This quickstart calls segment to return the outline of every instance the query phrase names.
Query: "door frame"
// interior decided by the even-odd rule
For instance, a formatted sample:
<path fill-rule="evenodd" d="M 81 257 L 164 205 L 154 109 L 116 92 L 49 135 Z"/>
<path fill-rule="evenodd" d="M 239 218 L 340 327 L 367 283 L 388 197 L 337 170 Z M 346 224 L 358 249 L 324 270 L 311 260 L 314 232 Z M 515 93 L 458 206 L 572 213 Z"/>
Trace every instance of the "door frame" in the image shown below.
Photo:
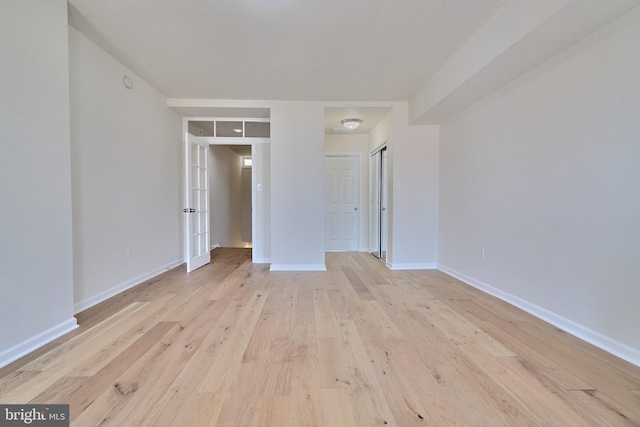
<path fill-rule="evenodd" d="M 262 170 L 261 175 L 265 175 L 264 169 L 267 169 L 267 176 L 270 165 L 264 165 L 260 163 L 260 159 L 255 156 L 255 144 L 270 144 L 270 137 L 214 137 L 200 136 L 199 138 L 208 142 L 209 146 L 214 145 L 246 145 L 251 146 L 251 153 L 253 161 L 253 165 L 251 169 L 252 195 L 252 247 L 255 248 L 257 244 L 263 247 L 264 245 L 263 240 L 268 231 L 263 229 L 258 229 L 257 215 L 270 215 L 270 213 L 260 211 L 257 206 L 257 192 L 261 192 L 264 184 L 266 193 L 268 192 L 269 182 L 263 182 L 263 176 L 257 176 L 257 169 Z M 271 118 L 241 117 L 194 116 L 183 117 L 183 135 L 189 133 L 189 122 L 199 122 L 240 121 L 244 123 L 249 122 L 270 122 Z M 182 229 L 185 233 L 184 240 L 184 259 L 187 263 L 188 246 L 188 236 L 185 219 Z M 252 262 L 257 263 L 270 263 L 270 258 L 261 258 L 256 250 L 252 250 Z M 186 171 L 182 175 L 182 179 L 186 178 Z M 184 182 L 181 188 L 186 188 L 186 182 Z M 183 166 L 186 163 L 183 158 Z"/>

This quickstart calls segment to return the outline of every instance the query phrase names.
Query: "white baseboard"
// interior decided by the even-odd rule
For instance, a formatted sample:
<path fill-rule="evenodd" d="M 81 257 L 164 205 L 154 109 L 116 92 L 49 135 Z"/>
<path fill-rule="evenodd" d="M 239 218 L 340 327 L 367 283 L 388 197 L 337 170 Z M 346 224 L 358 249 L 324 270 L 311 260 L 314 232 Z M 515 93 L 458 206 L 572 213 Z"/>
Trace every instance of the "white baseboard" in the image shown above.
<path fill-rule="evenodd" d="M 301 264 L 271 264 L 270 271 L 326 271 L 326 266 L 323 264 L 307 264 L 309 265 Z"/>
<path fill-rule="evenodd" d="M 215 249 L 220 248 L 220 245 L 216 243 L 217 244 L 213 244 L 210 248 L 210 250 L 214 250 Z"/>
<path fill-rule="evenodd" d="M 388 265 L 389 269 L 394 270 L 417 270 L 434 269 L 438 268 L 436 263 L 391 263 L 386 265 Z"/>
<path fill-rule="evenodd" d="M 77 328 L 78 326 L 76 318 L 73 317 L 21 342 L 1 352 L 0 353 L 0 368 L 1 368 L 29 353 L 43 346 L 61 336 Z"/>
<path fill-rule="evenodd" d="M 253 263 L 260 264 L 269 264 L 271 263 L 271 259 L 269 258 L 253 258 L 252 261 Z"/>
<path fill-rule="evenodd" d="M 154 270 L 131 279 L 125 282 L 115 286 L 98 294 L 74 303 L 74 313 L 78 313 L 106 300 L 137 285 L 158 275 L 178 266 L 185 262 L 182 260 L 177 260 L 165 266 Z"/>
<path fill-rule="evenodd" d="M 640 350 L 627 345 L 616 340 L 548 310 L 531 303 L 525 300 L 467 276 L 457 271 L 443 265 L 439 264 L 437 269 L 469 285 L 519 308 L 591 344 L 628 362 L 640 367 Z"/>

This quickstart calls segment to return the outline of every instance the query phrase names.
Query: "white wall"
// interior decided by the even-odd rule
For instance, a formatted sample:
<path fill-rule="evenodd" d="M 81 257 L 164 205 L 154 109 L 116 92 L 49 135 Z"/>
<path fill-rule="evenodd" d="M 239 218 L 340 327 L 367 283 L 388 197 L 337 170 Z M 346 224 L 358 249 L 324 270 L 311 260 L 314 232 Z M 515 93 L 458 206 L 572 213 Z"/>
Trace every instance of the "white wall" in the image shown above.
<path fill-rule="evenodd" d="M 528 75 L 448 120 L 441 128 L 439 259 L 441 268 L 532 312 L 616 354 L 640 365 L 640 313 L 638 309 L 640 268 L 640 119 L 640 56 L 637 49 L 640 36 L 640 12 L 636 10 Z M 479 247 L 485 247 L 485 259 L 480 258 Z"/>
<path fill-rule="evenodd" d="M 242 234 L 242 191 L 241 182 L 242 176 L 241 157 L 226 146 L 220 145 L 210 145 L 209 150 L 210 163 L 209 168 L 210 219 L 211 245 L 215 247 L 243 247 Z"/>
<path fill-rule="evenodd" d="M 393 269 L 427 269 L 436 267 L 437 256 L 439 139 L 438 126 L 408 126 L 408 103 L 396 103 L 392 110 L 369 134 L 369 149 L 373 150 L 388 141 L 389 171 L 389 202 L 388 247 L 387 264 Z"/>
<path fill-rule="evenodd" d="M 372 129 L 368 135 L 368 147 L 370 152 L 379 147 L 386 142 L 388 142 L 392 136 L 393 132 L 393 117 L 394 113 L 392 108 L 380 122 Z"/>
<path fill-rule="evenodd" d="M 369 221 L 370 217 L 369 212 L 369 159 L 368 138 L 368 134 L 354 134 L 350 135 L 325 135 L 325 154 L 351 154 L 358 155 L 360 159 L 360 178 L 359 229 L 359 250 L 364 252 L 369 250 Z"/>
<path fill-rule="evenodd" d="M 81 310 L 182 262 L 182 180 L 182 119 L 166 106 L 166 98 L 76 30 L 69 27 L 71 94 L 71 129 L 74 253 L 75 309 Z M 126 89 L 121 80 L 126 73 L 134 79 L 133 89 Z"/>
<path fill-rule="evenodd" d="M 253 162 L 252 173 L 252 182 L 253 188 L 252 197 L 253 213 L 254 217 L 252 233 L 252 253 L 254 262 L 266 263 L 270 263 L 271 259 L 271 195 L 270 172 L 270 143 L 259 143 L 252 146 L 252 158 Z M 258 192 L 258 185 L 260 189 Z"/>
<path fill-rule="evenodd" d="M 408 107 L 405 102 L 393 108 L 393 134 L 390 140 L 390 148 L 392 200 L 390 247 L 388 262 L 393 269 L 435 268 L 437 259 L 438 195 L 439 155 L 439 130 L 437 126 L 408 126 Z"/>
<path fill-rule="evenodd" d="M 287 269 L 318 270 L 325 269 L 324 250 L 324 107 L 321 103 L 300 102 L 274 102 L 271 108 L 271 252 L 272 269 Z"/>
<path fill-rule="evenodd" d="M 0 55 L 2 59 L 0 70 L 0 138 L 2 142 L 0 160 L 0 197 L 2 201 L 0 257 L 0 366 L 74 328 L 76 323 L 73 313 L 73 286 L 69 116 L 69 77 L 67 27 L 67 6 L 65 0 L 3 1 L 0 16 Z"/>

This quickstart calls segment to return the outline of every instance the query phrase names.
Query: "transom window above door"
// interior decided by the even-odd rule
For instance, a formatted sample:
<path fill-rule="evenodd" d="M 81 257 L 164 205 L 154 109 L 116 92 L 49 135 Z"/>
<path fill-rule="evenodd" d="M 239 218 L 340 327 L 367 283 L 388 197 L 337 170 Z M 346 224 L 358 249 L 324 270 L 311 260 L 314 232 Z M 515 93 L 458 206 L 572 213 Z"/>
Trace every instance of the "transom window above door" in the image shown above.
<path fill-rule="evenodd" d="M 225 118 L 223 119 L 199 120 L 189 120 L 188 127 L 188 132 L 195 136 L 209 138 L 270 138 L 270 123 L 268 119 L 233 119 Z"/>

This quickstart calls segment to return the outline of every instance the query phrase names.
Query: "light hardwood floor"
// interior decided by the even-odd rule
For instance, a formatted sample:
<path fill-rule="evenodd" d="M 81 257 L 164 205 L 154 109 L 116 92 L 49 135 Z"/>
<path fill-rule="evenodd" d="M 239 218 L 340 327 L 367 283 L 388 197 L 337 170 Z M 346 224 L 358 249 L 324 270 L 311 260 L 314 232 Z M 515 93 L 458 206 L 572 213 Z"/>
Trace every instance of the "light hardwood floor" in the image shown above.
<path fill-rule="evenodd" d="M 0 370 L 0 403 L 69 403 L 73 426 L 446 426 L 640 426 L 640 369 L 620 360 L 509 305 L 469 287 L 438 271 L 390 271 L 368 253 L 327 253 L 327 272 L 268 272 L 268 266 L 251 264 L 249 249 L 219 249 L 212 252 L 212 263 L 188 275 L 181 266 L 79 314 L 79 329 Z"/>

